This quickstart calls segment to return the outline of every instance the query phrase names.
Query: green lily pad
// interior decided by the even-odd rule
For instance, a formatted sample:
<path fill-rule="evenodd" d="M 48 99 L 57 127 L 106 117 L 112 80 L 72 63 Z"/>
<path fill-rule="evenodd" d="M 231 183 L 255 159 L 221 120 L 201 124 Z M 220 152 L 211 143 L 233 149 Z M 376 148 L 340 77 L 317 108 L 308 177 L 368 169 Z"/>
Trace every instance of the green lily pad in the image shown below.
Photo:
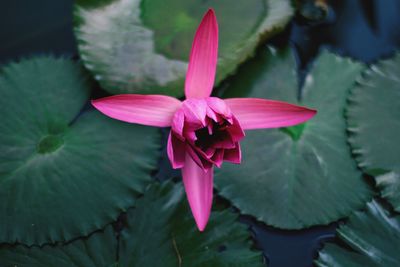
<path fill-rule="evenodd" d="M 375 177 L 376 184 L 380 191 L 381 196 L 389 201 L 397 212 L 400 212 L 400 173 L 393 172 L 389 172 Z"/>
<path fill-rule="evenodd" d="M 66 245 L 60 245 L 56 246 L 46 245 L 42 247 L 33 247 L 29 248 L 22 245 L 4 245 L 0 246 L 0 266 L 5 267 L 116 267 L 117 240 L 114 232 L 112 226 L 108 225 L 103 231 L 92 234 L 89 238 L 79 239 Z"/>
<path fill-rule="evenodd" d="M 167 184 L 153 186 L 146 192 L 145 197 L 137 201 L 137 208 L 128 211 L 128 228 L 121 234 L 120 257 L 122 266 L 163 266 L 167 267 L 184 266 L 194 267 L 199 266 L 233 266 L 237 267 L 246 266 L 263 266 L 261 253 L 250 250 L 251 243 L 249 239 L 249 233 L 244 225 L 236 222 L 238 216 L 226 210 L 212 213 L 209 223 L 204 232 L 199 232 L 195 225 L 192 215 L 188 207 L 182 184 L 165 183 Z M 153 253 L 160 256 L 149 256 Z"/>
<path fill-rule="evenodd" d="M 400 266 L 400 255 L 398 252 L 400 245 L 400 215 L 391 216 L 389 212 L 375 201 L 368 203 L 366 211 L 362 212 L 355 212 L 346 224 L 341 226 L 337 231 L 339 238 L 349 246 L 348 248 L 332 244 L 327 244 L 319 253 L 319 257 L 315 262 L 317 266 L 322 267 L 391 267 Z"/>
<path fill-rule="evenodd" d="M 89 96 L 89 87 L 81 66 L 66 59 L 56 59 L 49 57 L 42 57 L 23 61 L 3 68 L 0 75 L 0 112 L 2 116 L 0 127 L 0 214 L 1 221 L 0 241 L 9 243 L 18 242 L 30 245 L 39 245 L 49 242 L 66 241 L 79 236 L 86 235 L 116 219 L 120 212 L 132 206 L 152 178 L 150 174 L 157 162 L 159 145 L 159 135 L 156 129 L 123 123 L 108 118 L 95 111 L 87 111 L 78 117 Z"/>
<path fill-rule="evenodd" d="M 297 126 L 284 129 L 272 129 L 248 131 L 242 143 L 242 165 L 225 164 L 217 174 L 215 182 L 220 194 L 232 202 L 242 213 L 251 215 L 272 226 L 288 229 L 297 229 L 320 224 L 326 224 L 348 215 L 355 209 L 362 207 L 371 196 L 371 192 L 351 156 L 350 149 L 347 144 L 345 123 L 343 112 L 349 87 L 353 84 L 363 67 L 362 65 L 326 52 L 322 53 L 316 61 L 302 89 L 301 101 L 297 101 L 298 87 L 294 55 L 288 50 L 279 52 L 263 50 L 253 61 L 243 66 L 238 75 L 229 82 L 224 97 L 257 97 L 281 100 L 318 109 L 318 114 L 303 126 Z"/>
<path fill-rule="evenodd" d="M 376 178 L 378 185 L 385 190 L 385 194 L 397 210 L 400 211 L 400 193 L 399 189 L 400 181 L 400 98 L 400 54 L 397 54 L 393 59 L 385 60 L 377 64 L 366 70 L 356 86 L 352 88 L 346 113 L 349 133 L 349 142 L 356 159 L 359 165 L 363 170 L 371 175 L 380 176 Z"/>
<path fill-rule="evenodd" d="M 52 247 L 47 245 L 40 249 L 36 247 L 30 249 L 23 246 L 8 246 L 0 247 L 0 257 L 7 267 L 16 265 L 20 267 L 69 267 L 88 266 L 104 267 L 113 265 L 122 267 L 141 266 L 157 266 L 174 267 L 178 266 L 203 267 L 231 267 L 264 266 L 261 253 L 250 249 L 251 245 L 249 232 L 244 225 L 237 222 L 237 215 L 225 210 L 212 213 L 210 221 L 205 232 L 201 233 L 197 230 L 187 204 L 182 184 L 173 185 L 169 182 L 162 185 L 154 184 L 148 188 L 143 197 L 137 201 L 135 208 L 129 210 L 127 214 L 127 224 L 120 234 L 118 254 L 116 235 L 112 231 L 112 227 L 108 226 L 103 233 L 95 233 L 85 240 L 78 240 L 63 246 Z M 116 264 L 117 254 L 120 260 Z"/>
<path fill-rule="evenodd" d="M 220 43 L 218 67 L 216 80 L 217 84 L 228 75 L 235 71 L 236 67 L 253 53 L 260 40 L 265 39 L 275 32 L 281 30 L 291 18 L 293 10 L 289 0 L 238 0 L 233 3 L 229 0 L 197 1 L 172 0 L 167 2 L 162 0 L 77 0 L 75 16 L 76 25 L 75 32 L 78 41 L 80 53 L 85 65 L 94 75 L 104 89 L 113 94 L 122 93 L 158 93 L 179 96 L 183 95 L 183 87 L 189 54 L 195 31 L 207 9 L 212 6 L 216 11 L 219 23 Z"/>

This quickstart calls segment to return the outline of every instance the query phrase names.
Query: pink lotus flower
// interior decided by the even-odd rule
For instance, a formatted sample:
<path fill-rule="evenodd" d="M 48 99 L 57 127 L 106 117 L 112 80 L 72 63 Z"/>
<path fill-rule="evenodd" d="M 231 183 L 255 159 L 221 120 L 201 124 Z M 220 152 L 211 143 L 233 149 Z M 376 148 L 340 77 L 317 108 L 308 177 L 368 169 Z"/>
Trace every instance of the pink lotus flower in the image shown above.
<path fill-rule="evenodd" d="M 160 95 L 142 95 L 130 94 L 110 96 L 92 101 L 93 106 L 109 117 L 127 122 L 159 127 L 171 127 L 167 150 L 173 168 L 182 168 L 183 181 L 191 210 L 199 230 L 203 231 L 208 221 L 211 209 L 213 194 L 213 166 L 221 167 L 223 160 L 239 164 L 241 159 L 240 141 L 245 135 L 243 130 L 284 127 L 295 125 L 307 121 L 316 114 L 315 110 L 283 102 L 256 98 L 235 98 L 222 100 L 216 97 L 210 97 L 213 88 L 217 62 L 218 38 L 218 26 L 214 11 L 210 9 L 205 15 L 196 33 L 192 47 L 185 84 L 185 93 L 186 99 L 182 102 L 176 98 Z"/>

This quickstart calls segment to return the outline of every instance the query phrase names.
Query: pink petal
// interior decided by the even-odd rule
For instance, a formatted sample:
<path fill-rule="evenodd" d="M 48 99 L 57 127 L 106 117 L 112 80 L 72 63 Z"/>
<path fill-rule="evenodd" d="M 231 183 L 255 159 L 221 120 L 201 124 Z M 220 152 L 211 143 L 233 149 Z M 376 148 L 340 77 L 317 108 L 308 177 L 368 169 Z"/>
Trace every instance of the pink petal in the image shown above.
<path fill-rule="evenodd" d="M 234 142 L 237 142 L 244 138 L 245 134 L 241 125 L 241 124 L 236 117 L 233 116 L 232 118 L 233 126 L 228 128 L 228 132 L 230 133 L 231 137 Z"/>
<path fill-rule="evenodd" d="M 241 160 L 241 150 L 240 145 L 238 142 L 236 145 L 236 148 L 232 149 L 226 149 L 224 152 L 224 160 L 232 163 L 239 164 L 240 164 Z"/>
<path fill-rule="evenodd" d="M 190 146 L 192 145 L 187 144 L 186 147 L 186 152 L 191 156 L 193 161 L 202 169 L 206 172 L 207 171 L 211 168 L 212 168 L 212 163 L 204 159 L 200 158 L 197 154 L 198 153 L 204 156 L 205 158 L 204 151 L 203 153 L 200 149 L 196 149 L 196 151 Z"/>
<path fill-rule="evenodd" d="M 243 129 L 251 129 L 270 128 L 287 127 L 302 123 L 312 118 L 316 114 L 316 110 L 311 109 L 279 101 L 254 98 L 233 98 L 231 99 L 225 99 L 226 104 L 230 107 L 234 115 L 238 120 Z"/>
<path fill-rule="evenodd" d="M 208 97 L 206 100 L 208 106 L 215 112 L 219 114 L 221 114 L 226 118 L 230 117 L 231 115 L 231 111 L 224 101 L 225 100 L 215 97 Z"/>
<path fill-rule="evenodd" d="M 212 148 L 223 149 L 230 149 L 235 147 L 236 145 L 237 144 L 233 141 L 231 136 L 227 135 L 226 136 L 224 139 L 217 142 L 211 146 Z"/>
<path fill-rule="evenodd" d="M 213 156 L 211 160 L 212 160 L 215 165 L 219 168 L 221 168 L 223 162 L 224 156 L 224 150 L 222 149 L 218 150 L 217 149 Z"/>
<path fill-rule="evenodd" d="M 184 164 L 186 152 L 185 148 L 186 144 L 182 141 L 177 138 L 172 132 L 170 132 L 168 140 L 167 149 L 167 154 L 173 168 L 175 169 L 182 168 Z"/>
<path fill-rule="evenodd" d="M 186 154 L 184 167 L 182 169 L 183 182 L 184 184 L 187 197 L 190 207 L 198 228 L 201 232 L 204 230 L 208 222 L 211 210 L 213 194 L 213 169 L 211 168 L 206 172 L 195 163 L 190 155 Z"/>
<path fill-rule="evenodd" d="M 207 104 L 205 101 L 196 99 L 186 99 L 182 104 L 182 109 L 184 112 L 185 118 L 185 122 L 186 122 L 190 125 L 197 127 L 201 126 L 202 127 L 206 126 Z"/>
<path fill-rule="evenodd" d="M 214 155 L 216 151 L 216 149 L 211 147 L 209 148 L 208 148 L 204 151 L 203 151 L 200 149 L 198 149 L 198 152 L 206 158 L 209 159 L 214 156 Z"/>
<path fill-rule="evenodd" d="M 210 8 L 203 18 L 203 19 L 196 32 L 192 46 L 189 62 L 188 70 L 186 75 L 185 88 L 185 94 L 186 98 L 201 98 L 208 97 L 211 93 L 213 88 L 217 63 L 218 45 L 218 26 L 216 17 L 213 10 Z"/>
<path fill-rule="evenodd" d="M 160 127 L 166 127 L 171 125 L 174 113 L 180 108 L 181 102 L 175 98 L 161 95 L 145 95 L 126 94 L 122 95 L 118 95 L 92 100 L 92 105 L 102 113 L 112 118 L 127 122 Z"/>
<path fill-rule="evenodd" d="M 185 115 L 184 117 L 184 112 L 182 109 L 178 109 L 175 113 L 171 124 L 171 130 L 175 132 L 177 134 L 177 138 L 178 138 L 182 141 L 184 141 L 183 133 L 184 123 Z"/>
<path fill-rule="evenodd" d="M 207 117 L 208 117 L 215 122 L 219 122 L 221 119 L 219 115 L 217 117 L 217 115 L 213 109 L 212 109 L 208 106 L 207 105 L 207 109 L 206 113 Z M 211 121 L 207 122 L 207 125 L 211 127 L 212 127 L 212 123 L 210 122 Z"/>

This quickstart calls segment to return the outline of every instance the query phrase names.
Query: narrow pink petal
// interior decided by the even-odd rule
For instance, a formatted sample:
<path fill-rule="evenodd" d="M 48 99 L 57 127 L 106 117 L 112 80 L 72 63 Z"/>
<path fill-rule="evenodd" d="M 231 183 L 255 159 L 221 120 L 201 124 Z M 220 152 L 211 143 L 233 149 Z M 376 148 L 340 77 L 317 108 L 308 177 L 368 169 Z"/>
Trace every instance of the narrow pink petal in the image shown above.
<path fill-rule="evenodd" d="M 185 148 L 186 146 L 185 142 L 182 141 L 176 137 L 176 135 L 171 132 L 170 132 L 168 140 L 167 149 L 167 154 L 173 168 L 175 169 L 182 168 L 184 164 L 186 152 Z"/>
<path fill-rule="evenodd" d="M 188 70 L 186 75 L 185 88 L 185 94 L 186 98 L 201 98 L 208 97 L 211 93 L 213 88 L 217 63 L 218 51 L 218 26 L 216 17 L 213 10 L 210 8 L 203 18 L 196 32 L 192 46 L 189 62 Z"/>
<path fill-rule="evenodd" d="M 211 210 L 213 194 L 213 169 L 210 169 L 206 172 L 201 168 L 194 162 L 189 154 L 186 154 L 185 160 L 185 164 L 182 170 L 183 181 L 188 200 L 190 207 L 198 228 L 201 232 L 204 230 L 208 222 Z"/>
<path fill-rule="evenodd" d="M 230 99 L 225 99 L 226 104 L 230 107 L 234 115 L 238 120 L 243 129 L 277 128 L 291 126 L 302 123 L 312 118 L 316 114 L 316 110 L 311 109 L 279 101 L 254 98 L 234 98 Z"/>
<path fill-rule="evenodd" d="M 127 122 L 160 127 L 166 127 L 171 125 L 174 113 L 180 108 L 181 102 L 175 98 L 161 95 L 145 95 L 126 94 L 122 95 L 118 95 L 92 100 L 92 105 L 101 112 L 109 117 Z"/>

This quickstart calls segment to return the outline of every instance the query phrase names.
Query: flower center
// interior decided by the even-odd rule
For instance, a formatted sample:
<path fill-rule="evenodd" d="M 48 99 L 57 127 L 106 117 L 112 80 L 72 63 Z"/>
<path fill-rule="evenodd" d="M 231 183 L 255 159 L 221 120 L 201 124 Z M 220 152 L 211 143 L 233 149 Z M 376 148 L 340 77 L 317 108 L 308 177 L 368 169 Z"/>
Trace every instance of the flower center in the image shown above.
<path fill-rule="evenodd" d="M 210 127 L 205 127 L 195 131 L 195 136 L 196 134 L 197 140 L 195 141 L 195 145 L 203 150 L 213 146 L 215 144 L 224 141 L 228 136 L 228 132 L 227 134 L 226 130 L 229 125 L 229 123 L 225 120 L 220 123 L 217 123 L 213 121 Z"/>

